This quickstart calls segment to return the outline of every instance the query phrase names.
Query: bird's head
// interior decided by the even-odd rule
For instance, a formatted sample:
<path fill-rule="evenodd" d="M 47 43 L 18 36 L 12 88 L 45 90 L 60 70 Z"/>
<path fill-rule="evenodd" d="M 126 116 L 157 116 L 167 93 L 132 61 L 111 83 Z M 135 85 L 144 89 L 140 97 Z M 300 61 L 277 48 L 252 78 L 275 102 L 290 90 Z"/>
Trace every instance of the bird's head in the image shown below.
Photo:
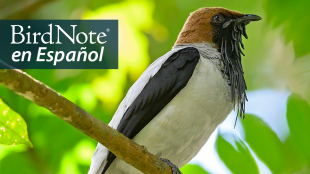
<path fill-rule="evenodd" d="M 183 44 L 200 43 L 209 43 L 220 50 L 226 39 L 227 44 L 231 45 L 233 43 L 234 45 L 240 43 L 242 34 L 246 39 L 247 37 L 245 29 L 245 25 L 249 24 L 250 22 L 255 21 L 261 20 L 260 16 L 248 14 L 243 14 L 237 11 L 227 10 L 229 9 L 218 7 L 214 7 L 210 8 L 201 8 L 191 13 L 184 25 L 179 35 L 175 45 Z M 243 47 L 243 43 L 241 46 Z"/>
<path fill-rule="evenodd" d="M 245 91 L 247 89 L 241 62 L 241 54 L 244 55 L 241 48 L 244 48 L 242 41 L 242 34 L 246 39 L 247 37 L 245 26 L 251 22 L 261 20 L 260 16 L 249 14 L 243 14 L 239 12 L 217 7 L 211 8 L 201 8 L 190 14 L 181 31 L 175 44 L 175 46 L 185 44 L 191 44 L 208 43 L 215 48 L 221 53 L 221 59 L 224 66 L 224 70 L 223 74 L 228 76 L 230 82 L 232 97 L 232 99 L 235 103 L 235 96 L 237 93 L 237 99 L 238 115 L 244 117 L 244 104 L 247 97 Z"/>

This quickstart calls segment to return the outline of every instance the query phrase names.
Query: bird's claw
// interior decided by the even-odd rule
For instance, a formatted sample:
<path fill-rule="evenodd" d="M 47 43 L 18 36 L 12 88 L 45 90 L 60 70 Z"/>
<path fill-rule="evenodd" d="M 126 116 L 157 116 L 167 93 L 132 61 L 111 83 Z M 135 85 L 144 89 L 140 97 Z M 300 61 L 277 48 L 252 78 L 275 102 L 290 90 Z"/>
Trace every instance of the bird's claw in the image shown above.
<path fill-rule="evenodd" d="M 162 158 L 160 158 L 161 160 L 171 167 L 172 171 L 172 174 L 182 174 L 182 173 L 177 166 L 173 164 L 170 160 Z"/>

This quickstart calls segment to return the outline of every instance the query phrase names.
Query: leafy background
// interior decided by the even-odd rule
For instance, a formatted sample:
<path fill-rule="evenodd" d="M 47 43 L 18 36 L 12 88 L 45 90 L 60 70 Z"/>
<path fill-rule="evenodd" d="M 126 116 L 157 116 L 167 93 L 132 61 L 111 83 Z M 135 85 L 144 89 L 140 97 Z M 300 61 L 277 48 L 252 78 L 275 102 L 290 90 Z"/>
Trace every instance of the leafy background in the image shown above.
<path fill-rule="evenodd" d="M 247 119 L 243 120 L 238 119 L 237 125 L 234 130 L 235 113 L 232 113 L 210 138 L 205 146 L 192 161 L 181 169 L 185 174 L 228 173 L 296 173 L 310 173 L 310 51 L 309 47 L 310 31 L 309 13 L 310 1 L 304 0 L 289 1 L 273 0 L 259 0 L 255 1 L 245 0 L 236 1 L 224 0 L 112 0 L 1 0 L 0 4 L 0 19 L 119 19 L 119 70 L 24 70 L 29 74 L 57 91 L 104 122 L 108 123 L 121 100 L 129 88 L 151 62 L 171 49 L 181 28 L 189 13 L 201 7 L 210 7 L 217 6 L 224 7 L 242 12 L 260 15 L 264 20 L 246 26 L 250 40 L 245 40 L 245 51 L 246 56 L 243 60 L 245 75 L 248 86 L 249 103 L 247 105 Z M 24 120 L 28 124 L 21 125 L 21 129 L 28 129 L 29 137 L 34 147 L 23 145 L 0 145 L 0 173 L 7 174 L 23 173 L 36 174 L 60 174 L 64 173 L 77 174 L 87 173 L 96 142 L 42 108 L 11 92 L 4 87 L 0 85 L 0 97 L 3 101 L 0 105 L 0 136 L 4 137 L 3 127 L 8 127 L 4 112 L 10 107 L 11 118 Z M 18 140 L 23 139 L 20 135 Z"/>

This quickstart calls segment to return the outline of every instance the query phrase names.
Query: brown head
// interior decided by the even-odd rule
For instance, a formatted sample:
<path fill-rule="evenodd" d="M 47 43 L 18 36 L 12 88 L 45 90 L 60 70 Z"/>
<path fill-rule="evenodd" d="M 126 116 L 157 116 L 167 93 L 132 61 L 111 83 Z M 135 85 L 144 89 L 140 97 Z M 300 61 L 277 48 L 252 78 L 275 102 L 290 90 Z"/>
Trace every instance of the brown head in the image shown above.
<path fill-rule="evenodd" d="M 261 18 L 255 15 L 246 15 L 241 13 L 237 11 L 234 11 L 219 7 L 214 7 L 210 8 L 201 8 L 191 13 L 184 25 L 179 35 L 175 44 L 176 45 L 182 44 L 197 43 L 207 42 L 213 44 L 216 48 L 220 47 L 221 38 L 226 31 L 234 29 L 233 27 L 225 26 L 235 22 L 243 22 L 245 25 L 252 21 L 260 20 Z"/>

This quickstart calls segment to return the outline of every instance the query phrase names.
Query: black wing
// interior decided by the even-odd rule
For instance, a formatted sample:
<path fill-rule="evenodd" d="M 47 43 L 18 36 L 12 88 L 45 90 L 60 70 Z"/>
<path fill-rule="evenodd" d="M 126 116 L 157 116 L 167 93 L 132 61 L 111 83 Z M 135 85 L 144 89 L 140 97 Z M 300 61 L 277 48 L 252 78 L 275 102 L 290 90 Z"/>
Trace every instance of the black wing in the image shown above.
<path fill-rule="evenodd" d="M 124 115 L 117 128 L 117 130 L 123 134 L 127 137 L 131 139 L 135 137 L 163 108 L 176 96 L 181 89 L 185 87 L 191 77 L 198 62 L 200 57 L 199 53 L 197 49 L 192 47 L 187 47 L 187 48 L 180 50 L 169 57 L 159 70 L 149 81 L 144 88 L 131 105 L 127 110 Z M 109 152 L 107 159 L 107 163 L 104 168 L 102 174 L 104 174 L 116 157 L 113 153 Z"/>

